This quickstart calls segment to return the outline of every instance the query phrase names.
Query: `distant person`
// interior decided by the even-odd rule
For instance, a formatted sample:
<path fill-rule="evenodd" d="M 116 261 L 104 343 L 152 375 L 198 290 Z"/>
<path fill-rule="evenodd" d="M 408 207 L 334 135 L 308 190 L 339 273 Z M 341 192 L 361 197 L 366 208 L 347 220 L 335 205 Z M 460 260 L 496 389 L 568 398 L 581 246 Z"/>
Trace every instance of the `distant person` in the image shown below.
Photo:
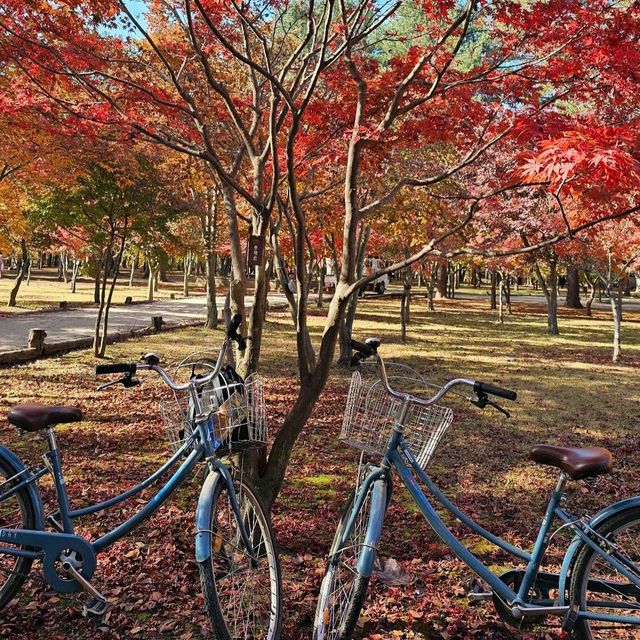
<path fill-rule="evenodd" d="M 0 255 L 0 279 L 2 278 L 4 269 L 5 268 L 4 259 L 3 255 L 1 253 Z"/>

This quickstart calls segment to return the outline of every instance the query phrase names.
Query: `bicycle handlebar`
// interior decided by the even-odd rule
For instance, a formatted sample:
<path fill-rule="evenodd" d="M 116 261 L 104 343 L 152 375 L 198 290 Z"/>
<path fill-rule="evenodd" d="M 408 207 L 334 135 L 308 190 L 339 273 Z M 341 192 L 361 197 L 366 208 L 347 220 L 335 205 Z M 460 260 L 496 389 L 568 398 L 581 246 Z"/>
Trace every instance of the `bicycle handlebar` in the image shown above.
<path fill-rule="evenodd" d="M 518 397 L 516 392 L 487 383 L 464 378 L 456 378 L 449 381 L 433 396 L 427 400 L 411 394 L 394 390 L 389 384 L 384 361 L 378 353 L 378 348 L 381 342 L 379 338 L 369 338 L 363 343 L 352 339 L 350 343 L 352 348 L 356 351 L 351 361 L 352 366 L 357 365 L 363 360 L 374 356 L 378 365 L 382 383 L 390 395 L 403 400 L 409 400 L 423 406 L 428 406 L 434 404 L 450 391 L 455 386 L 463 385 L 472 387 L 475 393 L 479 395 L 493 395 L 514 401 Z"/>
<path fill-rule="evenodd" d="M 478 395 L 479 393 L 492 395 L 504 398 L 513 401 L 517 400 L 517 392 L 499 387 L 491 384 L 480 381 L 476 381 L 474 385 L 474 390 Z"/>
<path fill-rule="evenodd" d="M 121 381 L 130 380 L 137 371 L 144 370 L 153 371 L 159 374 L 166 384 L 174 391 L 185 391 L 191 388 L 198 389 L 213 380 L 222 367 L 227 348 L 231 340 L 237 341 L 239 350 L 243 351 L 246 347 L 246 339 L 240 335 L 237 331 L 242 321 L 240 314 L 236 314 L 232 319 L 227 328 L 225 337 L 212 372 L 202 377 L 194 378 L 183 384 L 178 384 L 158 363 L 158 358 L 153 354 L 147 354 L 140 363 L 120 363 L 97 365 L 95 369 L 96 375 L 106 375 L 116 373 L 124 373 L 122 380 L 113 382 L 103 386 L 103 388 Z"/>

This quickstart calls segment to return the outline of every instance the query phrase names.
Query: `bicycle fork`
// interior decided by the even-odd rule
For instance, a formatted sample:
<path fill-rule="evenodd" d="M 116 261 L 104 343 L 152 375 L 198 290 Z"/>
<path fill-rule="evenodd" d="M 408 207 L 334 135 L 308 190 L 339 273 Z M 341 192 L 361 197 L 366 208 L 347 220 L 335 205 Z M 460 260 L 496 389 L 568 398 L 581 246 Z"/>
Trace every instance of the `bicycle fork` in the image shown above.
<path fill-rule="evenodd" d="M 355 497 L 352 509 L 337 546 L 329 559 L 329 563 L 335 565 L 341 552 L 345 547 L 352 533 L 367 496 L 371 491 L 370 511 L 366 529 L 365 538 L 361 546 L 362 550 L 358 559 L 357 572 L 365 577 L 371 577 L 373 566 L 381 537 L 384 518 L 388 502 L 386 473 L 384 469 L 378 468 L 373 470 L 365 479 Z"/>

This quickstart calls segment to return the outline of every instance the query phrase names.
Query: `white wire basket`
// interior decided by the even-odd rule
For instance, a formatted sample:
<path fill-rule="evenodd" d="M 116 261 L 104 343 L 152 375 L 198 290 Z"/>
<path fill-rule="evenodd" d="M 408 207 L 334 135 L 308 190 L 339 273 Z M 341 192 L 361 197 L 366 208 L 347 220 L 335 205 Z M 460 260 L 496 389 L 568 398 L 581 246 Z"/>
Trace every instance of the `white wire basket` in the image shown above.
<path fill-rule="evenodd" d="M 394 426 L 401 427 L 404 433 L 404 438 L 417 462 L 422 468 L 426 468 L 438 445 L 453 419 L 453 412 L 450 408 L 437 405 L 423 406 L 410 401 L 402 424 L 398 423 L 404 401 L 390 395 L 379 378 L 367 379 L 357 370 L 352 377 L 346 405 L 340 439 L 355 448 L 373 455 L 383 456 L 390 436 Z M 389 364 L 387 368 L 389 385 L 395 390 L 409 393 L 421 397 L 427 397 L 435 393 L 434 386 L 426 382 L 422 376 L 408 367 Z M 398 369 L 400 375 L 391 372 L 392 368 Z M 425 387 L 431 387 L 431 391 L 425 391 Z"/>
<path fill-rule="evenodd" d="M 265 445 L 268 434 L 264 390 L 264 378 L 258 374 L 253 374 L 244 379 L 231 380 L 222 375 L 217 375 L 214 380 L 200 391 L 201 403 L 203 412 L 212 414 L 208 430 L 208 438 L 219 443 L 217 454 L 221 456 L 236 453 L 250 448 Z M 174 394 L 174 400 L 161 403 L 160 409 L 170 447 L 177 452 L 191 436 L 194 429 L 195 411 L 186 394 Z"/>
<path fill-rule="evenodd" d="M 189 404 L 187 395 L 173 392 L 173 399 L 160 402 L 159 406 L 167 437 L 171 449 L 176 452 L 181 448 L 185 441 L 191 437 L 193 429 L 193 425 L 191 420 L 189 420 Z"/>

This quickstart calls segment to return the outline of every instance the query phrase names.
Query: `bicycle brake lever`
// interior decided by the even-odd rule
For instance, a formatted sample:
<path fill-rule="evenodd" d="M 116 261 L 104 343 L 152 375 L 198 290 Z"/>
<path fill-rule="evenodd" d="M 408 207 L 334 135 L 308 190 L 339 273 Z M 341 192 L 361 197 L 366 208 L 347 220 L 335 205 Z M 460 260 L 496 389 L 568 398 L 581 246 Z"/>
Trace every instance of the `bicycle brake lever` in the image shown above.
<path fill-rule="evenodd" d="M 510 412 L 505 409 L 492 400 L 484 393 L 480 392 L 475 398 L 469 398 L 470 402 L 481 409 L 487 408 L 485 406 L 490 406 L 502 413 L 508 418 L 512 417 L 511 416 Z"/>
<path fill-rule="evenodd" d="M 122 378 L 101 385 L 97 387 L 97 391 L 101 391 L 105 390 L 110 387 L 118 384 L 122 384 L 126 388 L 131 388 L 141 384 L 141 380 L 134 378 L 129 374 L 125 374 Z"/>
<path fill-rule="evenodd" d="M 98 386 L 96 390 L 99 391 L 103 391 L 110 387 L 120 383 L 121 379 L 113 381 L 109 382 L 108 382 Z"/>
<path fill-rule="evenodd" d="M 487 400 L 486 404 L 491 406 L 503 414 L 508 418 L 512 417 L 511 416 L 510 412 L 491 400 Z"/>

